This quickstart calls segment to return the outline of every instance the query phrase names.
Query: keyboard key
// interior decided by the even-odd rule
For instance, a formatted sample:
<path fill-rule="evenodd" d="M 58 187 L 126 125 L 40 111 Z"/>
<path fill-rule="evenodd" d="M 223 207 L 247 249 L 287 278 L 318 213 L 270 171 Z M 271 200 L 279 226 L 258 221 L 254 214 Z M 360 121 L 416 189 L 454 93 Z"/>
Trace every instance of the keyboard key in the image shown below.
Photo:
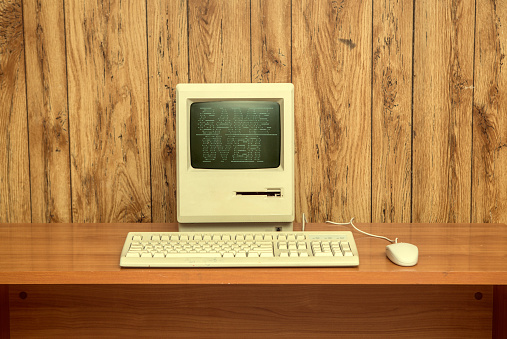
<path fill-rule="evenodd" d="M 299 249 L 307 249 L 307 244 L 304 242 L 298 242 L 298 243 L 297 245 Z"/>
<path fill-rule="evenodd" d="M 184 253 L 178 252 L 180 253 L 167 253 L 166 257 L 169 258 L 201 258 L 199 257 L 206 258 L 214 258 L 221 257 L 220 253 L 205 252 L 197 253 Z"/>
<path fill-rule="evenodd" d="M 350 251 L 350 246 L 348 242 L 341 242 L 341 247 L 343 251 Z"/>
<path fill-rule="evenodd" d="M 314 254 L 317 257 L 332 257 L 333 255 L 332 253 L 328 252 L 318 252 Z"/>

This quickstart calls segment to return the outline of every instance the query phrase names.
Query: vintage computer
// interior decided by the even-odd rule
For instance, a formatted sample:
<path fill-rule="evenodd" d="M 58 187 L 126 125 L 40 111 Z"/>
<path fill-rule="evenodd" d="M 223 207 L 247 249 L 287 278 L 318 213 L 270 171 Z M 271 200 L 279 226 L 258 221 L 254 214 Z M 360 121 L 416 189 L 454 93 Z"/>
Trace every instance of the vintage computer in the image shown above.
<path fill-rule="evenodd" d="M 177 156 L 177 214 L 180 230 L 222 230 L 261 231 L 292 230 L 295 200 L 294 193 L 294 89 L 292 84 L 282 83 L 250 83 L 246 84 L 180 84 L 176 86 L 177 100 L 176 134 Z"/>

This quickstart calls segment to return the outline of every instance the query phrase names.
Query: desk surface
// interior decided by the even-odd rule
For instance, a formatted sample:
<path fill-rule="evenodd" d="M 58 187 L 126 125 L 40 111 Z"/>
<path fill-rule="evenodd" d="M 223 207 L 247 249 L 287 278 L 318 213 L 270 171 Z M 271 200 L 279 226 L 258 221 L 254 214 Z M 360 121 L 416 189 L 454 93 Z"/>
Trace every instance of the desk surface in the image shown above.
<path fill-rule="evenodd" d="M 126 234 L 130 231 L 154 231 L 159 232 L 176 230 L 176 224 L 0 224 L 0 284 L 251 284 L 434 284 L 507 285 L 507 225 L 503 224 L 357 224 L 362 230 L 412 243 L 419 247 L 419 263 L 413 267 L 400 267 L 391 263 L 385 256 L 387 241 L 370 237 L 354 232 L 360 258 L 360 267 L 348 268 L 266 268 L 142 269 L 120 268 L 119 257 Z M 323 224 L 308 224 L 306 230 L 351 230 L 346 226 L 334 226 Z"/>

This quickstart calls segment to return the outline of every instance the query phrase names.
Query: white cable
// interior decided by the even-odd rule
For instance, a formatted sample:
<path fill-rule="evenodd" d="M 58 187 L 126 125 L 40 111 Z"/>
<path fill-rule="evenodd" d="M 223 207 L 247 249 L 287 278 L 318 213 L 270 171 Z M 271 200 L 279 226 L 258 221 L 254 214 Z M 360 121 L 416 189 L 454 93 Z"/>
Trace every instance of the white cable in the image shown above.
<path fill-rule="evenodd" d="M 305 226 L 307 221 L 305 215 L 305 213 L 303 213 L 302 216 L 302 230 L 304 233 L 305 229 Z"/>
<path fill-rule="evenodd" d="M 386 237 L 382 236 L 374 235 L 363 231 L 357 228 L 353 223 L 354 218 L 350 218 L 352 219 L 347 223 L 338 223 L 330 221 L 326 221 L 326 223 L 328 223 L 336 225 L 344 225 L 342 226 L 350 225 L 356 230 L 359 232 L 369 236 L 379 238 L 384 239 L 392 243 L 396 243 L 398 242 L 398 238 L 394 238 L 396 239 L 394 241 Z"/>

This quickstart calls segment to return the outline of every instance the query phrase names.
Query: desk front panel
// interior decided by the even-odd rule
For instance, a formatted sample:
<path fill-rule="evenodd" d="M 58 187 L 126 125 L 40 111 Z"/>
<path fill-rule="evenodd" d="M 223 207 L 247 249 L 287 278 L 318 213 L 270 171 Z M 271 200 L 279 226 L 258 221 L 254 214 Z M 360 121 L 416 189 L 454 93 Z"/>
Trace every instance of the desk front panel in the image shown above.
<path fill-rule="evenodd" d="M 335 337 L 339 334 L 346 334 L 350 337 L 430 337 L 482 338 L 491 337 L 493 313 L 493 286 L 371 285 L 288 285 L 158 285 L 152 286 L 130 285 L 14 285 L 9 287 L 11 338 L 41 337 L 60 337 L 89 338 L 95 336 L 115 337 L 120 336 L 163 337 L 213 337 L 217 336 L 246 337 Z"/>

